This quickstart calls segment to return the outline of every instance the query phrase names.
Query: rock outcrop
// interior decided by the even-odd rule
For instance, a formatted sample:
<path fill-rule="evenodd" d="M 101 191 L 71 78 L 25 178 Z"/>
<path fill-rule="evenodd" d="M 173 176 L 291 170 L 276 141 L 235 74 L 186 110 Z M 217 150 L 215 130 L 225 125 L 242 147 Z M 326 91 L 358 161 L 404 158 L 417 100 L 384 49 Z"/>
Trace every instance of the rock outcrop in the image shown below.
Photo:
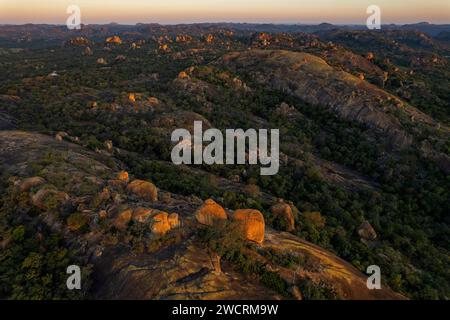
<path fill-rule="evenodd" d="M 314 106 L 324 106 L 335 112 L 345 119 L 358 122 L 368 126 L 374 130 L 381 132 L 388 138 L 392 146 L 399 148 L 404 148 L 411 145 L 412 139 L 403 126 L 395 113 L 413 114 L 425 125 L 434 126 L 434 122 L 431 118 L 392 95 L 377 87 L 346 72 L 337 70 L 318 57 L 307 53 L 281 50 L 250 50 L 248 51 L 230 53 L 226 55 L 216 63 L 230 67 L 232 71 L 245 70 L 246 73 L 251 73 L 258 83 L 263 84 L 273 89 L 280 90 L 290 95 L 295 96 Z"/>
<path fill-rule="evenodd" d="M 243 237 L 247 240 L 262 244 L 264 240 L 265 227 L 265 223 L 264 218 L 261 212 L 257 210 L 251 209 L 239 209 L 234 212 L 233 219 L 239 223 L 242 233 Z"/>
<path fill-rule="evenodd" d="M 209 199 L 204 202 L 204 204 L 196 211 L 195 216 L 197 220 L 201 224 L 210 226 L 214 225 L 215 221 L 220 220 L 227 220 L 227 215 L 223 207 L 218 204 L 212 199 Z"/>

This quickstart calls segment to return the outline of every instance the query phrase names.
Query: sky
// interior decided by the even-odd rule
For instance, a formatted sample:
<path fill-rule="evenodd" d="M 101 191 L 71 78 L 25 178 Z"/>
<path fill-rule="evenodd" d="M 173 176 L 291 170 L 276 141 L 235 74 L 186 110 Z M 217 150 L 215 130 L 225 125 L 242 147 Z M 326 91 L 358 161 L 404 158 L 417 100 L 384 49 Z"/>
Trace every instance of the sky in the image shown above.
<path fill-rule="evenodd" d="M 450 0 L 306 0 L 154 0 L 0 0 L 0 24 L 46 23 L 59 24 L 64 24 L 69 16 L 66 12 L 67 7 L 72 4 L 80 6 L 81 12 L 81 22 L 85 24 L 114 22 L 127 24 L 144 23 L 160 23 L 165 24 L 207 22 L 310 23 L 319 23 L 326 22 L 338 24 L 365 24 L 368 16 L 366 10 L 369 5 L 378 5 L 381 9 L 381 19 L 382 24 L 393 23 L 412 23 L 426 21 L 432 23 L 450 23 Z"/>

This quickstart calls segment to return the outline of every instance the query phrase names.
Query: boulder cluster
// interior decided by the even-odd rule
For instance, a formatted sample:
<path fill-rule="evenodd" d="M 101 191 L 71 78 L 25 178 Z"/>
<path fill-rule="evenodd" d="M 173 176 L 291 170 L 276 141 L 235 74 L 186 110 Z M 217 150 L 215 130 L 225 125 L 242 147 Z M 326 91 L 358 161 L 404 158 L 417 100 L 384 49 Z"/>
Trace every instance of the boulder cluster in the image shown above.
<path fill-rule="evenodd" d="M 180 220 L 177 213 L 169 213 L 152 208 L 144 207 L 148 202 L 154 202 L 158 201 L 158 190 L 156 186 L 150 182 L 143 180 L 135 179 L 130 182 L 130 177 L 127 171 L 120 171 L 114 179 L 108 180 L 107 185 L 96 195 L 89 201 L 90 205 L 86 205 L 85 201 L 79 202 L 77 198 L 72 198 L 65 192 L 58 190 L 41 177 L 32 177 L 15 181 L 14 186 L 17 193 L 29 193 L 29 201 L 34 207 L 44 211 L 57 210 L 59 211 L 68 208 L 77 208 L 77 211 L 69 216 L 67 220 L 67 226 L 69 230 L 73 232 L 77 231 L 94 219 L 105 220 L 109 225 L 113 226 L 118 230 L 123 231 L 127 229 L 131 221 L 140 224 L 147 224 L 152 234 L 159 236 L 163 236 L 168 232 L 180 226 Z M 127 198 L 135 200 L 141 205 L 133 208 L 128 207 L 123 199 Z M 106 208 L 100 210 L 95 214 L 94 208 Z"/>
<path fill-rule="evenodd" d="M 229 213 L 220 205 L 211 199 L 208 199 L 199 207 L 195 213 L 195 217 L 198 223 L 208 226 L 213 226 L 219 221 L 233 220 L 239 227 L 242 238 L 260 244 L 264 243 L 265 221 L 263 214 L 259 210 L 253 209 L 239 209 Z M 299 211 L 292 202 L 287 202 L 285 203 L 283 199 L 278 199 L 276 204 L 271 207 L 271 212 L 275 220 L 285 231 L 290 232 L 295 231 L 296 225 L 296 220 L 298 219 Z"/>
<path fill-rule="evenodd" d="M 261 244 L 264 242 L 265 223 L 264 218 L 260 211 L 252 209 L 240 209 L 235 211 L 232 216 L 232 220 L 238 223 L 242 237 L 247 240 Z M 228 216 L 224 208 L 211 199 L 207 199 L 204 203 L 196 212 L 195 216 L 198 222 L 203 225 L 212 226 L 219 220 L 228 220 Z"/>

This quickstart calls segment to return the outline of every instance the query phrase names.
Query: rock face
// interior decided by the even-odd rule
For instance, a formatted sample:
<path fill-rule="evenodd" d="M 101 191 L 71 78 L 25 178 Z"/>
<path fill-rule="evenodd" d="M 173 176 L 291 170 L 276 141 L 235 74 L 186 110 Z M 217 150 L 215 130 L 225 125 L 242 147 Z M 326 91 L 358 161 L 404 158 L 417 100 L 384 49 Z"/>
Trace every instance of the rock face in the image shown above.
<path fill-rule="evenodd" d="M 429 117 L 416 109 L 406 104 L 396 97 L 361 79 L 346 72 L 335 69 L 319 57 L 306 53 L 281 50 L 249 50 L 247 51 L 230 53 L 221 58 L 217 63 L 229 67 L 233 71 L 244 70 L 252 75 L 260 84 L 264 84 L 273 89 L 280 90 L 290 95 L 295 96 L 314 106 L 324 106 L 335 112 L 344 119 L 361 123 L 378 132 L 382 132 L 396 148 L 406 148 L 412 143 L 412 139 L 403 127 L 400 121 L 394 114 L 400 112 L 407 114 L 413 114 L 420 118 L 421 122 L 426 125 L 434 125 L 434 121 Z"/>
<path fill-rule="evenodd" d="M 291 207 L 289 204 L 285 203 L 281 200 L 278 201 L 280 202 L 276 204 L 271 207 L 271 211 L 274 216 L 281 221 L 281 223 L 285 226 L 285 230 L 289 232 L 291 232 L 295 230 L 295 220 L 293 212 Z"/>
<path fill-rule="evenodd" d="M 233 217 L 235 221 L 239 222 L 244 238 L 257 243 L 262 244 L 264 240 L 265 227 L 265 223 L 264 218 L 261 212 L 257 210 L 251 209 L 241 209 L 235 211 Z"/>
<path fill-rule="evenodd" d="M 212 199 L 209 199 L 204 202 L 204 204 L 196 211 L 195 216 L 198 222 L 202 224 L 211 226 L 218 220 L 227 220 L 227 215 L 224 209 Z"/>
<path fill-rule="evenodd" d="M 158 193 L 157 189 L 155 185 L 147 181 L 141 180 L 134 180 L 127 186 L 127 190 L 132 193 L 147 201 L 154 201 L 152 202 L 158 201 Z"/>
<path fill-rule="evenodd" d="M 361 241 L 365 242 L 363 243 L 373 241 L 377 239 L 377 234 L 376 232 L 369 222 L 366 220 L 361 224 L 357 230 L 358 235 L 361 237 Z"/>

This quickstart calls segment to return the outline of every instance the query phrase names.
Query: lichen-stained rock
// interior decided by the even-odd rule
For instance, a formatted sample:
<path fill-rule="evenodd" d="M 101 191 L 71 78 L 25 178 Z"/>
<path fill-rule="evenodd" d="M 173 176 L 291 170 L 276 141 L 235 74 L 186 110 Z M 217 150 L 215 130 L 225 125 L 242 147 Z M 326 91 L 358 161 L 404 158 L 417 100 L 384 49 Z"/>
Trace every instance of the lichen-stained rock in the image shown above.
<path fill-rule="evenodd" d="M 116 228 L 120 230 L 124 230 L 127 228 L 128 224 L 131 220 L 132 219 L 133 211 L 132 209 L 128 209 L 124 211 L 123 211 L 116 216 L 113 222 L 113 224 Z"/>
<path fill-rule="evenodd" d="M 52 189 L 41 189 L 31 197 L 31 201 L 33 205 L 43 210 L 48 210 L 57 208 L 65 202 L 69 200 L 70 198 L 68 194 L 64 192 Z"/>
<path fill-rule="evenodd" d="M 131 218 L 135 221 L 142 223 L 144 223 L 148 222 L 149 218 L 150 218 L 154 211 L 153 209 L 149 209 L 141 207 L 137 207 L 133 212 L 133 217 Z"/>
<path fill-rule="evenodd" d="M 20 192 L 27 192 L 32 188 L 40 185 L 45 184 L 46 181 L 43 178 L 39 177 L 31 177 L 23 180 L 18 183 L 18 188 Z"/>
<path fill-rule="evenodd" d="M 171 229 L 178 228 L 180 225 L 179 215 L 177 213 L 173 213 L 168 216 L 168 221 L 171 228 Z"/>
<path fill-rule="evenodd" d="M 280 199 L 279 199 L 278 203 L 272 206 L 271 209 L 272 214 L 282 223 L 285 228 L 286 231 L 291 232 L 295 230 L 295 220 L 293 212 L 291 207 L 289 204 L 285 203 Z"/>
<path fill-rule="evenodd" d="M 144 200 L 151 201 L 156 202 L 154 201 L 158 201 L 158 193 L 157 189 L 155 185 L 147 181 L 137 179 L 133 181 L 127 186 L 127 190 L 132 193 L 138 196 Z"/>
<path fill-rule="evenodd" d="M 257 210 L 251 209 L 239 209 L 234 212 L 233 219 L 238 222 L 241 228 L 243 237 L 248 240 L 261 244 L 263 243 L 264 239 L 265 227 L 265 223 L 264 218 L 261 212 Z"/>
<path fill-rule="evenodd" d="M 171 227 L 168 220 L 168 214 L 165 212 L 160 212 L 152 217 L 153 220 L 151 226 L 151 230 L 153 234 L 161 236 L 164 235 L 171 230 Z"/>
<path fill-rule="evenodd" d="M 122 171 L 118 173 L 117 178 L 117 179 L 121 181 L 125 181 L 127 184 L 129 180 L 129 176 L 128 172 L 124 171 Z"/>
<path fill-rule="evenodd" d="M 218 204 L 212 199 L 209 199 L 204 202 L 204 204 L 196 211 L 195 216 L 198 222 L 204 225 L 212 226 L 216 220 L 227 220 L 227 215 L 223 207 Z"/>

